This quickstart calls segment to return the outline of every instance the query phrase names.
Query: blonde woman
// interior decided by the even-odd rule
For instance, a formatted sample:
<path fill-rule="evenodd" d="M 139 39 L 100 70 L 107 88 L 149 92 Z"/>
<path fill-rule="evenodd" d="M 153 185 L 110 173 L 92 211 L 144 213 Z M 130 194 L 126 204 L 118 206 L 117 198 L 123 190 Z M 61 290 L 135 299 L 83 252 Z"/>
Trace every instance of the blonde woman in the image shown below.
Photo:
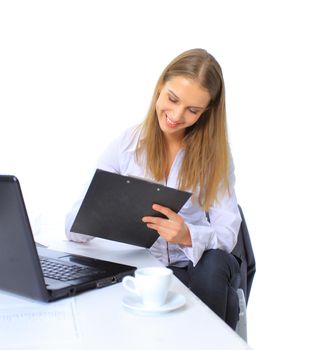
<path fill-rule="evenodd" d="M 196 295 L 233 328 L 235 328 L 238 315 L 238 304 L 235 290 L 230 292 L 229 286 L 232 278 L 239 270 L 239 264 L 231 252 L 236 243 L 241 220 L 234 189 L 235 178 L 233 165 L 229 149 L 227 133 L 224 83 L 221 68 L 213 56 L 203 49 L 195 49 L 184 52 L 174 59 L 165 69 L 158 80 L 147 116 L 142 124 L 127 130 L 104 151 L 96 167 L 124 175 L 132 175 L 149 178 L 172 187 L 190 191 L 194 194 L 178 214 L 165 207 L 154 205 L 153 209 L 165 215 L 167 219 L 152 217 L 143 217 L 143 224 L 157 231 L 160 236 L 151 248 L 151 253 L 165 265 L 173 269 L 175 275 L 185 283 Z M 82 242 L 89 240 L 90 236 L 71 233 L 70 229 L 81 202 L 79 200 L 66 220 L 66 232 L 69 239 Z"/>

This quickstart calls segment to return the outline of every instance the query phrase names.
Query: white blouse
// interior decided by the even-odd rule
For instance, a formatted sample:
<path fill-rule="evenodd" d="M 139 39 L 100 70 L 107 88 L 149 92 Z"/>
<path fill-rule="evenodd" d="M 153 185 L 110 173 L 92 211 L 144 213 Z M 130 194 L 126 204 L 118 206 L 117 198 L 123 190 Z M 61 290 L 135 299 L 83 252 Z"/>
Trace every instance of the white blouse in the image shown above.
<path fill-rule="evenodd" d="M 231 252 L 236 243 L 241 220 L 234 189 L 235 179 L 233 162 L 231 160 L 231 166 L 229 179 L 230 183 L 230 191 L 226 193 L 220 193 L 216 202 L 212 206 L 209 211 L 210 222 L 208 222 L 205 212 L 199 205 L 197 200 L 192 201 L 191 197 L 182 208 L 179 213 L 184 219 L 190 231 L 192 242 L 192 247 L 169 243 L 160 236 L 150 249 L 151 253 L 166 266 L 170 265 L 175 266 L 186 266 L 190 260 L 195 266 L 200 259 L 205 250 L 214 249 L 220 249 Z M 152 180 L 146 172 L 143 158 L 138 164 L 135 160 L 135 151 L 137 142 L 139 135 L 138 129 L 134 128 L 130 128 L 120 135 L 116 140 L 111 143 L 103 153 L 98 161 L 97 168 L 125 175 L 144 177 Z M 83 192 L 81 197 L 75 204 L 66 218 L 66 234 L 69 240 L 80 242 L 86 242 L 94 237 L 71 232 L 69 232 L 87 190 L 89 183 Z M 170 187 L 177 188 L 177 178 L 184 152 L 179 151 L 172 165 L 167 181 L 166 185 Z"/>

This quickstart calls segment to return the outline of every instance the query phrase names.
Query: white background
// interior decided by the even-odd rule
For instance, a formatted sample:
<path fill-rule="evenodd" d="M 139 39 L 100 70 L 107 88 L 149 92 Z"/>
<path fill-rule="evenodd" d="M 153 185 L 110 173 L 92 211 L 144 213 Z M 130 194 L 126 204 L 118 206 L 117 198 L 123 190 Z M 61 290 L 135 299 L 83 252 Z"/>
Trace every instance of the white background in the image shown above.
<path fill-rule="evenodd" d="M 314 64 L 313 41 L 314 25 L 311 1 L 203 1 L 199 0 L 119 1 L 0 1 L 0 173 L 13 173 L 20 179 L 32 224 L 53 225 L 62 231 L 64 217 L 93 171 L 96 160 L 109 141 L 127 127 L 139 122 L 144 118 L 156 81 L 165 65 L 182 51 L 196 47 L 205 48 L 215 56 L 223 68 L 226 86 L 228 119 L 230 140 L 236 167 L 238 199 L 245 213 L 257 262 L 257 270 L 248 307 L 248 330 L 249 342 L 254 349 L 314 349 L 314 286 L 313 282 L 314 232 L 314 173 L 313 150 L 314 98 L 313 94 Z"/>

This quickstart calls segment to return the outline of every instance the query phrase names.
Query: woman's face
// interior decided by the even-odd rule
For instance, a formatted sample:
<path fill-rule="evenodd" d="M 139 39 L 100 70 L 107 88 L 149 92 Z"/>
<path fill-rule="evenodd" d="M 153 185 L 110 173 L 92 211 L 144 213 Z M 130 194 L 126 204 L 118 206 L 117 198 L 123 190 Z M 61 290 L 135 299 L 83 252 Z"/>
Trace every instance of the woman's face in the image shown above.
<path fill-rule="evenodd" d="M 180 139 L 184 137 L 185 131 L 186 128 L 196 123 L 208 105 L 210 100 L 210 96 L 208 91 L 199 85 L 198 81 L 181 76 L 176 76 L 167 81 L 162 88 L 156 103 L 156 111 L 160 128 L 166 136 L 175 137 Z"/>

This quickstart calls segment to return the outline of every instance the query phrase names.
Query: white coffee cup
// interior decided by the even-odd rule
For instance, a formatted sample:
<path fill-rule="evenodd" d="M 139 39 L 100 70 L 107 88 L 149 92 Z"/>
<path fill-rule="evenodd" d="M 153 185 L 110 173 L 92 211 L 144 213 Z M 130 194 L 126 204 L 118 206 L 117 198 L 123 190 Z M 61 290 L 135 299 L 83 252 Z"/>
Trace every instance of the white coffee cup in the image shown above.
<path fill-rule="evenodd" d="M 140 268 L 135 271 L 135 277 L 129 276 L 124 277 L 122 283 L 124 288 L 140 297 L 144 306 L 147 307 L 158 307 L 164 304 L 166 300 L 173 275 L 173 271 L 171 269 L 164 267 L 150 267 L 146 268 Z"/>

